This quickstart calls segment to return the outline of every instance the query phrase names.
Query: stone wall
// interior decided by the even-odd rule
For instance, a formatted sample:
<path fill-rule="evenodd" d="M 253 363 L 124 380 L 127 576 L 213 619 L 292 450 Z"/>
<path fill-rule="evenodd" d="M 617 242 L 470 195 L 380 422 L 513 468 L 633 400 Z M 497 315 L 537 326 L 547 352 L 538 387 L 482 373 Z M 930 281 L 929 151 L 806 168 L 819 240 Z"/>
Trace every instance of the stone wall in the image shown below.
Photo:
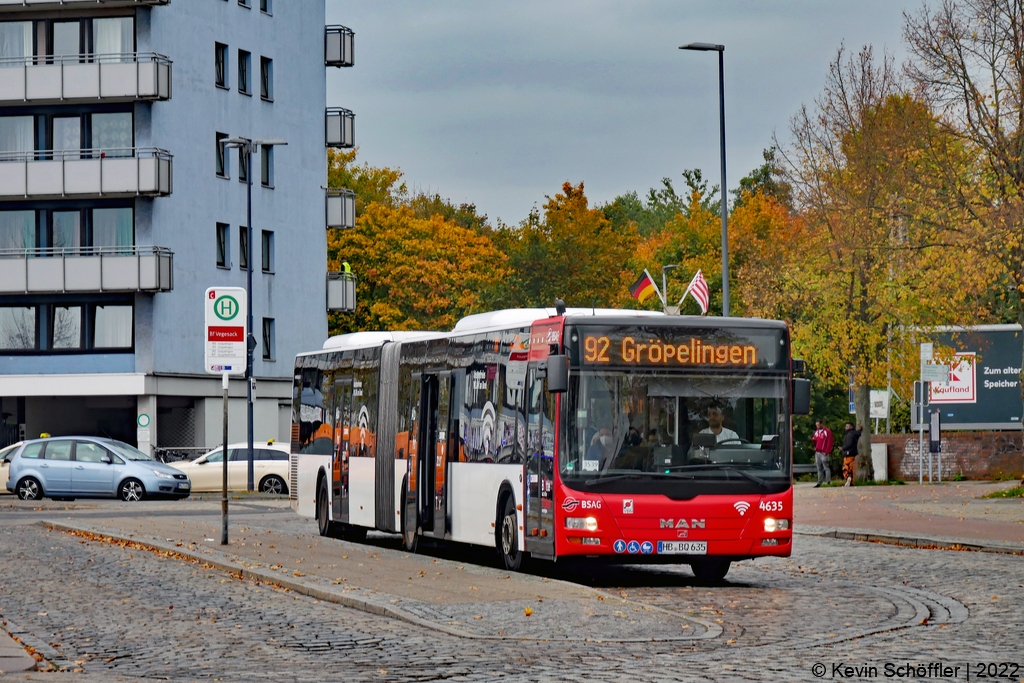
<path fill-rule="evenodd" d="M 1024 469 L 1024 433 L 1017 431 L 990 431 L 986 432 L 946 432 L 942 441 L 942 480 L 949 480 L 961 473 L 966 479 L 994 479 L 1002 477 L 1021 477 Z M 890 435 L 871 435 L 872 443 L 886 443 L 888 447 L 888 479 L 917 480 L 919 464 L 919 442 L 917 433 Z M 928 469 L 928 444 L 926 431 L 924 445 L 925 449 L 924 470 L 926 480 Z M 938 457 L 933 456 L 933 473 L 937 476 Z"/>

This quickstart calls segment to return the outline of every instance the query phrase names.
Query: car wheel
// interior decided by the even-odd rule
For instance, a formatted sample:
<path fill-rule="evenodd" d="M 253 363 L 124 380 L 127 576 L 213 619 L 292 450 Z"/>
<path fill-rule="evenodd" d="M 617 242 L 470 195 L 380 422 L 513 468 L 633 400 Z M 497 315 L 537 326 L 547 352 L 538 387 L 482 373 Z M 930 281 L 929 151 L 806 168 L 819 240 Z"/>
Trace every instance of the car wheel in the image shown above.
<path fill-rule="evenodd" d="M 518 547 L 518 519 L 513 496 L 509 493 L 505 498 L 502 515 L 498 519 L 499 534 L 497 539 L 498 551 L 501 556 L 505 570 L 518 571 L 521 565 L 523 554 Z"/>
<path fill-rule="evenodd" d="M 723 580 L 731 566 L 731 561 L 719 559 L 706 559 L 698 561 L 691 562 L 691 569 L 698 580 L 705 582 L 717 582 Z"/>
<path fill-rule="evenodd" d="M 280 495 L 287 493 L 287 488 L 283 479 L 276 475 L 269 475 L 260 481 L 259 489 L 262 493 L 266 493 Z"/>
<path fill-rule="evenodd" d="M 127 479 L 120 484 L 118 491 L 119 498 L 124 501 L 138 502 L 144 499 L 146 494 L 143 484 L 138 479 Z"/>
<path fill-rule="evenodd" d="M 18 498 L 22 500 L 40 500 L 43 496 L 43 491 L 39 481 L 31 477 L 26 477 L 19 482 L 16 488 Z"/>

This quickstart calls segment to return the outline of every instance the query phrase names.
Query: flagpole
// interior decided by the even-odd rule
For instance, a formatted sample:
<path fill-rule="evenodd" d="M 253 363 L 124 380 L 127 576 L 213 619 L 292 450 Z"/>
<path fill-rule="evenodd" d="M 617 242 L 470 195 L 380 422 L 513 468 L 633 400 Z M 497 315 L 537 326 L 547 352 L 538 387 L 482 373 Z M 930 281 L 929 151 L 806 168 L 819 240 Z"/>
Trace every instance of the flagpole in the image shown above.
<path fill-rule="evenodd" d="M 663 286 L 662 290 L 663 290 L 662 300 L 664 313 L 669 314 L 667 299 L 667 271 L 678 268 L 678 264 L 674 264 L 670 265 L 662 265 Z"/>

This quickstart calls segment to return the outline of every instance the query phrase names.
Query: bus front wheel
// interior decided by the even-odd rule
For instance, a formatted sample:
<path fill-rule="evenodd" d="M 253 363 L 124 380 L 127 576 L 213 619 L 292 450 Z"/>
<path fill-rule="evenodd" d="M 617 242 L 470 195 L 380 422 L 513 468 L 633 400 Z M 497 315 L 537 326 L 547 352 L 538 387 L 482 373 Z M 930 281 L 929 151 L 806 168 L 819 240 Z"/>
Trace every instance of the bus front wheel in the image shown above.
<path fill-rule="evenodd" d="M 497 528 L 498 532 L 496 540 L 497 549 L 502 559 L 504 568 L 509 571 L 518 571 L 522 562 L 523 554 L 518 545 L 518 518 L 513 495 L 509 494 L 505 496 L 502 512 L 497 521 Z"/>
<path fill-rule="evenodd" d="M 715 582 L 723 580 L 732 565 L 730 560 L 708 558 L 692 562 L 690 565 L 695 577 L 700 581 L 707 582 Z"/>

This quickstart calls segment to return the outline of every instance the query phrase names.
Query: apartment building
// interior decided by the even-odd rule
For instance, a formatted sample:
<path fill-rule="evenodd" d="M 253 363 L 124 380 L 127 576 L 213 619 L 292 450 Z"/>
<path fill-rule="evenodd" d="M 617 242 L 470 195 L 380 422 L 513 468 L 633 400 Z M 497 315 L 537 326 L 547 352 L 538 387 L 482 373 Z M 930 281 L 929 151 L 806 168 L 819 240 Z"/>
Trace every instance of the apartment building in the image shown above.
<path fill-rule="evenodd" d="M 325 26 L 325 0 L 0 0 L 0 411 L 0 444 L 42 433 L 107 435 L 152 452 L 158 447 L 207 447 L 221 441 L 221 378 L 204 374 L 204 291 L 211 286 L 245 286 L 248 264 L 247 187 L 251 173 L 255 438 L 289 438 L 292 366 L 295 354 L 320 347 L 327 335 L 328 290 L 335 308 L 353 307 L 351 283 L 338 274 L 326 274 L 326 228 L 352 224 L 352 193 L 326 189 L 326 146 L 352 146 L 353 113 L 327 106 L 325 67 L 352 64 L 352 33 L 346 28 Z M 231 380 L 230 440 L 245 440 L 245 381 Z M 263 146 L 250 163 L 222 141 L 228 137 L 286 141 L 288 146 Z"/>

